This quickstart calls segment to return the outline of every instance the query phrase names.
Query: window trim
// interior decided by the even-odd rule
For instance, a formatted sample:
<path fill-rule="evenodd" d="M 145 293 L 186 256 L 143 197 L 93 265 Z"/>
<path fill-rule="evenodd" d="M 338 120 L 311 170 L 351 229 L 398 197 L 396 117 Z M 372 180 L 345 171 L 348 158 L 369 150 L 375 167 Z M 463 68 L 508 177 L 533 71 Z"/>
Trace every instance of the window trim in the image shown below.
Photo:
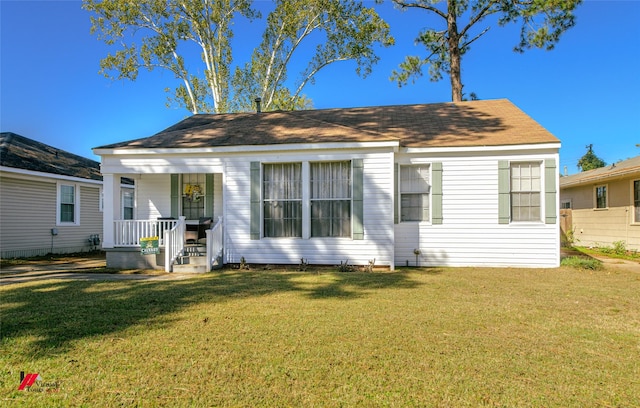
<path fill-rule="evenodd" d="M 80 189 L 79 184 L 60 181 L 56 183 L 56 226 L 75 226 L 80 225 Z M 74 191 L 74 222 L 62 221 L 61 218 L 62 215 L 61 208 L 62 203 L 61 198 L 61 191 L 63 186 L 68 186 L 73 187 Z"/>
<path fill-rule="evenodd" d="M 509 212 L 509 224 L 513 224 L 522 225 L 526 224 L 533 225 L 546 224 L 546 207 L 545 203 L 546 185 L 546 181 L 545 160 L 540 160 L 532 159 L 530 160 L 512 160 L 508 161 L 508 180 Z M 537 191 L 539 195 L 539 218 L 535 220 L 514 220 L 513 213 L 513 194 L 514 192 L 512 188 L 512 166 L 514 165 L 525 164 L 537 164 L 540 172 L 540 189 Z M 532 189 L 530 192 L 534 192 Z"/>
<path fill-rule="evenodd" d="M 260 162 L 260 182 L 259 186 L 260 190 L 260 239 L 302 239 L 305 235 L 305 213 L 304 170 L 304 162 L 298 161 L 293 161 L 289 162 Z M 274 165 L 295 165 L 300 163 L 300 198 L 290 199 L 285 200 L 267 199 L 265 196 L 265 166 Z M 265 203 L 274 201 L 299 202 L 300 204 L 300 236 L 266 236 L 265 219 Z"/>
<path fill-rule="evenodd" d="M 631 179 L 630 184 L 630 193 L 631 201 L 630 205 L 632 209 L 632 213 L 630 225 L 640 225 L 640 218 L 639 216 L 637 220 L 635 216 L 637 214 L 636 213 L 640 207 L 640 205 L 636 207 L 635 192 L 635 183 L 637 182 L 639 186 L 638 190 L 640 191 L 640 179 Z"/>
<path fill-rule="evenodd" d="M 309 188 L 308 201 L 310 210 L 308 215 L 309 229 L 309 239 L 326 238 L 338 239 L 343 238 L 352 239 L 354 233 L 353 229 L 354 223 L 354 166 L 352 160 L 348 159 L 343 160 L 308 161 L 309 168 L 307 184 Z M 345 163 L 348 165 L 349 187 L 348 198 L 337 198 L 333 197 L 329 198 L 313 198 L 312 188 L 311 167 L 314 165 L 330 164 L 333 163 Z M 313 231 L 313 212 L 312 208 L 314 202 L 330 202 L 328 201 L 343 202 L 349 202 L 349 235 L 341 236 L 327 235 L 329 236 L 314 236 Z M 305 214 L 303 210 L 303 230 L 304 232 Z M 303 170 L 302 175 L 302 182 L 305 183 L 304 177 L 305 173 Z M 303 203 L 305 198 L 305 189 L 303 189 Z"/>
<path fill-rule="evenodd" d="M 573 208 L 572 199 L 562 199 L 560 202 L 560 209 L 571 209 Z M 568 207 L 563 207 L 564 204 L 568 204 Z"/>
<path fill-rule="evenodd" d="M 428 162 L 419 162 L 415 163 L 411 162 L 412 163 L 398 163 L 398 172 L 396 181 L 398 184 L 398 195 L 396 204 L 398 213 L 398 223 L 402 224 L 406 223 L 411 224 L 419 223 L 431 226 L 433 218 L 433 179 L 434 163 Z M 419 167 L 421 166 L 428 166 L 428 188 L 426 193 L 403 193 L 402 188 L 402 167 Z M 424 220 L 402 220 L 402 194 L 428 194 L 428 219 Z"/>
<path fill-rule="evenodd" d="M 609 198 L 608 200 L 609 193 L 608 184 L 597 184 L 599 185 L 594 185 L 593 190 L 593 208 L 595 211 L 599 211 L 608 210 L 609 208 Z M 604 193 L 605 206 L 603 207 L 598 207 L 598 189 L 604 187 Z"/>
<path fill-rule="evenodd" d="M 121 206 L 120 211 L 121 209 L 121 219 L 125 220 L 125 207 L 125 197 L 126 193 L 131 193 L 132 195 L 132 205 L 131 209 L 132 215 L 131 221 L 136 219 L 136 208 L 135 191 L 134 189 L 126 188 L 121 188 L 121 197 L 120 202 Z"/>

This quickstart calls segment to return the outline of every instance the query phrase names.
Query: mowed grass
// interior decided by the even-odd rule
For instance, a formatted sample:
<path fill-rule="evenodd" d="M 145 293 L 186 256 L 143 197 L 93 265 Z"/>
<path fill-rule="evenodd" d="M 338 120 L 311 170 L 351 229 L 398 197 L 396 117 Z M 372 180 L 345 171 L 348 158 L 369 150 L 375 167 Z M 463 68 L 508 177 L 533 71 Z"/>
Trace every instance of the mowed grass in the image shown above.
<path fill-rule="evenodd" d="M 556 269 L 483 269 L 461 268 L 402 269 L 394 272 L 361 273 L 268 271 L 226 271 L 197 276 L 183 281 L 149 281 L 97 282 L 52 280 L 1 286 L 0 405 L 11 406 L 212 406 L 337 407 L 342 406 L 535 407 L 640 407 L 640 274 L 616 269 L 589 271 L 563 267 Z M 43 382 L 57 382 L 59 390 L 18 392 L 19 372 L 39 373 Z"/>

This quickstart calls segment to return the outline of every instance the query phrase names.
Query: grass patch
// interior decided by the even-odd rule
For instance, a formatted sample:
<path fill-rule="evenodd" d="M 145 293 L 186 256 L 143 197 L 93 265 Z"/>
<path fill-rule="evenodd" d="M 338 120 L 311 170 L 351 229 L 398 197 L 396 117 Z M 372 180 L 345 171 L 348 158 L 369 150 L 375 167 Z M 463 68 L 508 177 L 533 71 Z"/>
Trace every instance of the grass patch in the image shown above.
<path fill-rule="evenodd" d="M 600 270 L 604 268 L 600 260 L 588 257 L 578 256 L 570 256 L 565 258 L 561 260 L 561 265 L 571 267 L 582 269 L 595 270 Z"/>
<path fill-rule="evenodd" d="M 396 272 L 360 273 L 226 270 L 179 281 L 105 282 L 47 280 L 1 287 L 0 392 L 4 401 L 31 406 L 338 406 L 640 406 L 640 276 L 620 270 L 586 272 L 563 267 L 556 269 L 462 268 L 402 269 Z M 40 374 L 44 382 L 59 382 L 59 392 L 17 392 L 20 371 Z"/>
<path fill-rule="evenodd" d="M 572 248 L 586 255 L 593 256 L 602 256 L 610 258 L 629 260 L 633 261 L 640 262 L 640 254 L 636 251 L 631 251 L 619 246 L 615 247 L 595 247 L 591 248 L 587 247 L 574 247 Z"/>

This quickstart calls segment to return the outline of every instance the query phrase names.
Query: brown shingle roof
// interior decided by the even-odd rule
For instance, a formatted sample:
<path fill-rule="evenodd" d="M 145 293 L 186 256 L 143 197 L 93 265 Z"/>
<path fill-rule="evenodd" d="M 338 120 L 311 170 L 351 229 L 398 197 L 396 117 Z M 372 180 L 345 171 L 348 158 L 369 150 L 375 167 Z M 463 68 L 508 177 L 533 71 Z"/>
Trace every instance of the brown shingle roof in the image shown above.
<path fill-rule="evenodd" d="M 102 180 L 99 163 L 95 161 L 50 146 L 16 134 L 11 132 L 1 132 L 0 137 L 0 165 L 19 169 L 97 180 Z"/>
<path fill-rule="evenodd" d="M 565 188 L 585 184 L 595 183 L 614 178 L 635 175 L 640 175 L 640 155 L 614 164 L 599 168 L 578 173 L 573 175 L 561 177 L 560 180 L 560 187 Z"/>
<path fill-rule="evenodd" d="M 399 141 L 402 147 L 445 147 L 490 146 L 547 143 L 557 143 L 559 140 L 509 101 L 495 100 L 449 103 L 313 110 L 225 114 L 201 114 L 192 116 L 150 137 L 98 147 L 97 149 L 134 148 L 194 148 L 224 146 L 343 142 Z"/>

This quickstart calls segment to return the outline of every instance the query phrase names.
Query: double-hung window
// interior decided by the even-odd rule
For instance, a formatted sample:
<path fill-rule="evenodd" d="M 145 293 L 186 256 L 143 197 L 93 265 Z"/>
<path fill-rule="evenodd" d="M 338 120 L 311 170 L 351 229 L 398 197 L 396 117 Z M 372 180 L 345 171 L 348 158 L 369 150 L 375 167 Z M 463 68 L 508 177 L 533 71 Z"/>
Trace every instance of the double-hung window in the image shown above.
<path fill-rule="evenodd" d="M 541 166 L 539 162 L 517 162 L 510 165 L 511 183 L 511 221 L 541 221 Z"/>
<path fill-rule="evenodd" d="M 401 221 L 405 222 L 414 221 L 429 221 L 430 217 L 429 205 L 430 183 L 429 177 L 430 169 L 429 165 L 424 164 L 418 165 L 404 165 L 400 166 L 400 189 Z"/>
<path fill-rule="evenodd" d="M 58 224 L 79 224 L 78 215 L 77 188 L 75 184 L 58 184 Z"/>
<path fill-rule="evenodd" d="M 302 237 L 302 163 L 279 163 L 277 164 L 263 164 L 263 205 L 264 237 Z"/>
<path fill-rule="evenodd" d="M 607 187 L 606 185 L 602 185 L 600 186 L 596 186 L 595 189 L 595 194 L 596 208 L 599 209 L 606 209 L 607 207 Z"/>
<path fill-rule="evenodd" d="M 341 161 L 339 162 L 324 162 L 310 163 L 310 194 L 311 216 L 311 237 L 351 237 L 351 161 Z"/>
<path fill-rule="evenodd" d="M 122 190 L 122 219 L 127 220 L 134 220 L 134 190 Z"/>

